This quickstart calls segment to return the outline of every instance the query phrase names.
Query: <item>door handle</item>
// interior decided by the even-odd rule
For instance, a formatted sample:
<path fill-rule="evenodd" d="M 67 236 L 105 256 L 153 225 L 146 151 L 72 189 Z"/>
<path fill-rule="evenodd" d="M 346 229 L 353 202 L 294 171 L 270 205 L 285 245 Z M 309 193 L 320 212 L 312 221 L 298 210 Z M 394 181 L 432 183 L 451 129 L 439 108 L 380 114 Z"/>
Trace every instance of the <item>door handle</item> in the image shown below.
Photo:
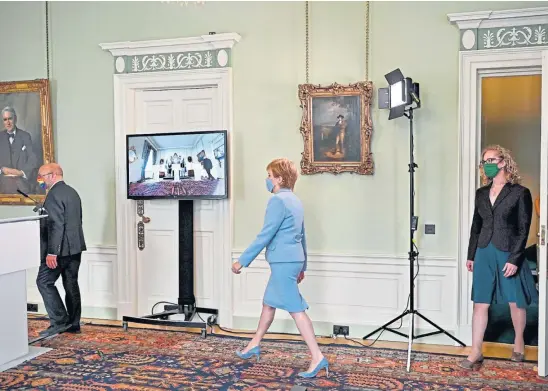
<path fill-rule="evenodd" d="M 152 220 L 148 217 L 143 215 L 142 217 L 141 215 L 141 220 L 143 223 L 147 224 Z"/>

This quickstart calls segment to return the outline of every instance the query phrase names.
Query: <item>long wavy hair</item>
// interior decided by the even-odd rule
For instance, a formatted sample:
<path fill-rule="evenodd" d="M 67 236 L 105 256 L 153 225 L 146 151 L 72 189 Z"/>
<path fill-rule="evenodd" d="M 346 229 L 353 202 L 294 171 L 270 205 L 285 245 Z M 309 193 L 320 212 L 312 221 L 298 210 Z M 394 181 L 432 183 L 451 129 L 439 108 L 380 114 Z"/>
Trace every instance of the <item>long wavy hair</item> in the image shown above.
<path fill-rule="evenodd" d="M 490 145 L 483 150 L 481 156 L 483 161 L 486 151 L 495 151 L 500 158 L 505 162 L 505 166 L 502 168 L 505 170 L 506 174 L 507 181 L 512 184 L 516 184 L 521 182 L 521 178 L 519 174 L 518 166 L 513 157 L 510 150 L 506 149 L 499 145 Z M 486 185 L 491 184 L 492 180 L 488 178 L 485 174 L 483 166 L 480 169 L 481 181 L 482 185 Z"/>

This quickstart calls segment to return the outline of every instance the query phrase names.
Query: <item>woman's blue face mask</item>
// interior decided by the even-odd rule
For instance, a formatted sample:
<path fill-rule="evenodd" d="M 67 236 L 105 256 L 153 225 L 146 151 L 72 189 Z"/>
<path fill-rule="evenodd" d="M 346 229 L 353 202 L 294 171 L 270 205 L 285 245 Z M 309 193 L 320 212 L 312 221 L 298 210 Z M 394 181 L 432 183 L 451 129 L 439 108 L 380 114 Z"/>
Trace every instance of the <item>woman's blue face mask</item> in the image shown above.
<path fill-rule="evenodd" d="M 274 188 L 274 185 L 271 178 L 266 178 L 266 187 L 269 193 L 273 193 L 272 192 Z"/>

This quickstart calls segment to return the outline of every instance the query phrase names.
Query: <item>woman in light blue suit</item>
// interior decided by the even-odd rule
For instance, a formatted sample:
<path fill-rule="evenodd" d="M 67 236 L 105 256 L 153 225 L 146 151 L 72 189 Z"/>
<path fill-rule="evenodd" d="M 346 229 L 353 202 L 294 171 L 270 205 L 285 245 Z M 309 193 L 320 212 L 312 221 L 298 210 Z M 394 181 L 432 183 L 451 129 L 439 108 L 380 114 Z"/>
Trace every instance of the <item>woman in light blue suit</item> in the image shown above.
<path fill-rule="evenodd" d="M 238 261 L 233 264 L 232 270 L 236 275 L 241 272 L 242 267 L 248 267 L 261 251 L 266 247 L 266 259 L 271 269 L 271 275 L 263 299 L 263 307 L 257 331 L 255 335 L 244 350 L 236 353 L 240 357 L 246 359 L 256 356 L 258 361 L 260 355 L 260 343 L 273 321 L 276 309 L 286 310 L 290 313 L 310 351 L 312 358 L 308 371 L 299 373 L 300 377 L 315 377 L 324 367 L 328 376 L 328 362 L 321 352 L 317 343 L 312 323 L 306 312 L 308 305 L 299 292 L 298 285 L 304 278 L 307 265 L 307 258 L 304 221 L 304 215 L 302 203 L 292 191 L 298 175 L 295 165 L 287 159 L 276 159 L 267 166 L 268 177 L 266 181 L 267 190 L 275 195 L 270 198 L 267 208 L 263 228 L 252 244 L 243 252 Z"/>

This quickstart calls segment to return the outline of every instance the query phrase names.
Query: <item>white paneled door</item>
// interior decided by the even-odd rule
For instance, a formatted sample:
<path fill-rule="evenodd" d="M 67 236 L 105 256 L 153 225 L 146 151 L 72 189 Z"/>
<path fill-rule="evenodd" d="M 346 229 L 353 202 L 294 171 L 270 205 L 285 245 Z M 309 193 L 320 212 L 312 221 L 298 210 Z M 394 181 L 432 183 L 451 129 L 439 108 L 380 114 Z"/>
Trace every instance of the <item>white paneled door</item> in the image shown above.
<path fill-rule="evenodd" d="M 541 127 L 541 154 L 540 205 L 539 234 L 540 238 L 538 262 L 539 268 L 539 318 L 538 375 L 544 377 L 548 376 L 548 345 L 547 341 L 548 335 L 548 253 L 547 249 L 548 209 L 548 51 L 542 51 L 542 104 L 541 108 L 542 112 Z"/>
<path fill-rule="evenodd" d="M 144 215 L 151 220 L 145 224 L 145 248 L 137 253 L 137 287 L 138 311 L 140 316 L 150 314 L 155 303 L 162 301 L 177 303 L 178 295 L 178 261 L 179 257 L 178 224 L 178 200 L 151 200 L 144 202 Z M 157 133 L 222 129 L 222 115 L 217 88 L 210 87 L 155 91 L 151 90 L 137 91 L 135 97 L 135 117 L 136 133 Z M 216 266 L 215 262 L 223 259 L 221 251 L 224 247 L 222 231 L 219 221 L 222 213 L 220 202 L 206 200 L 194 202 L 194 247 L 195 293 L 197 305 L 201 307 L 219 308 L 218 295 L 215 291 L 221 282 L 215 280 L 219 274 L 213 272 Z M 155 313 L 164 309 L 162 304 L 155 308 Z"/>

